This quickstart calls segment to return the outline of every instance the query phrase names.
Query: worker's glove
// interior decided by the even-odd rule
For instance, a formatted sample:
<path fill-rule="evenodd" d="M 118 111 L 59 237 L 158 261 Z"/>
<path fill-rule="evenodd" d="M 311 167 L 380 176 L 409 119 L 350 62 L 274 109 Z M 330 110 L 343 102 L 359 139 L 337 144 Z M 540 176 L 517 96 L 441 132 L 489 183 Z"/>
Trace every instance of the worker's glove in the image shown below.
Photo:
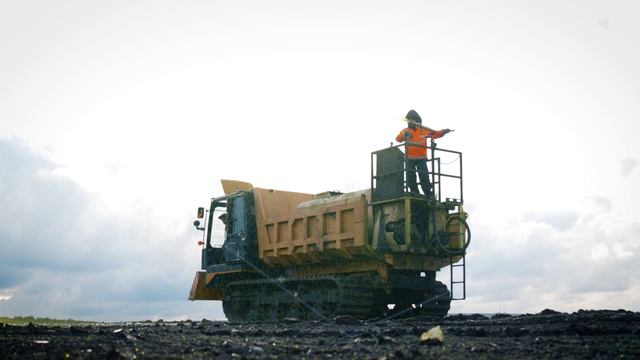
<path fill-rule="evenodd" d="M 430 144 L 430 148 L 433 150 L 435 149 L 437 145 L 435 141 L 432 140 Z"/>
<path fill-rule="evenodd" d="M 446 134 L 452 131 L 453 130 L 451 130 L 447 128 L 445 129 L 444 129 L 441 131 L 445 134 Z"/>

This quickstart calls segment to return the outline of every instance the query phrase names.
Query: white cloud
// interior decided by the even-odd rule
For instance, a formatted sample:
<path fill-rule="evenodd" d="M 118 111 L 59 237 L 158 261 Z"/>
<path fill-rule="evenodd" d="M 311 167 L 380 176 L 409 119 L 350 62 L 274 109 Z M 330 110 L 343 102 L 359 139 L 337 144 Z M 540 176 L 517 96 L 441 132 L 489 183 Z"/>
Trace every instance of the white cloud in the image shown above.
<path fill-rule="evenodd" d="M 56 164 L 41 153 L 34 151 L 19 141 L 0 138 L 0 182 L 4 185 L 0 195 L 0 200 L 4 205 L 0 210 L 0 294 L 3 300 L 0 306 L 0 312 L 4 314 L 25 314 L 110 320 L 143 319 L 157 317 L 222 317 L 219 306 L 205 313 L 205 304 L 193 304 L 186 300 L 193 275 L 199 266 L 199 252 L 191 240 L 192 229 L 185 224 L 177 224 L 143 205 L 127 212 L 114 214 L 103 210 L 101 202 L 72 181 L 55 174 Z"/>
<path fill-rule="evenodd" d="M 639 163 L 637 159 L 633 158 L 624 158 L 620 160 L 620 176 L 625 177 L 623 178 L 629 177 L 634 170 L 635 170 Z"/>
<path fill-rule="evenodd" d="M 596 261 L 600 260 L 604 260 L 608 258 L 610 256 L 609 247 L 605 244 L 599 243 L 594 246 L 591 250 L 591 259 Z"/>
<path fill-rule="evenodd" d="M 15 291 L 16 290 L 12 289 L 8 288 L 10 289 L 1 289 L 0 292 L 0 301 L 4 301 L 9 300 L 12 298 Z"/>
<path fill-rule="evenodd" d="M 576 222 L 578 218 L 578 214 L 574 211 L 557 212 L 548 212 L 544 213 L 529 211 L 524 213 L 524 221 L 534 221 L 546 224 L 560 231 L 566 231 L 570 229 Z"/>
<path fill-rule="evenodd" d="M 517 312 L 538 312 L 546 307 L 564 311 L 575 311 L 581 308 L 625 308 L 638 311 L 640 307 L 629 299 L 640 299 L 640 289 L 638 285 L 640 278 L 640 244 L 636 241 L 640 235 L 640 223 L 610 224 L 603 220 L 612 209 L 604 207 L 595 213 L 588 206 L 568 217 L 570 226 L 548 226 L 556 221 L 553 215 L 534 212 L 508 222 L 505 229 L 498 231 L 482 224 L 471 222 L 474 233 L 474 239 L 467 258 L 468 266 L 468 301 L 454 303 L 453 311 L 472 311 L 491 312 L 502 311 Z M 561 225 L 566 217 L 563 212 L 558 212 Z M 520 233 L 523 238 L 514 238 L 513 233 Z M 531 220 L 545 220 L 532 225 Z M 443 279 L 448 279 L 445 273 Z"/>

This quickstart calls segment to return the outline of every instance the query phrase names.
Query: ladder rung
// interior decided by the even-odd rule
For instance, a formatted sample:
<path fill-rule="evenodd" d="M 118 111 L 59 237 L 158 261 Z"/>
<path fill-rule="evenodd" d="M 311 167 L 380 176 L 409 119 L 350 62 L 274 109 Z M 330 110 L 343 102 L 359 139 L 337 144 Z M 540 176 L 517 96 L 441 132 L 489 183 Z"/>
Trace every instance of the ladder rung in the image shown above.
<path fill-rule="evenodd" d="M 466 273 L 465 269 L 466 265 L 465 262 L 466 259 L 464 255 L 462 257 L 462 262 L 454 264 L 453 261 L 453 255 L 450 259 L 450 266 L 451 274 L 450 282 L 451 300 L 462 300 L 466 299 Z M 462 285 L 462 296 L 455 296 L 454 293 L 455 293 L 454 288 L 459 290 L 459 287 L 456 287 L 457 283 Z M 458 271 L 453 272 L 456 267 L 463 267 L 462 274 Z M 458 278 L 462 276 L 462 280 L 458 281 L 454 281 L 454 278 Z"/>

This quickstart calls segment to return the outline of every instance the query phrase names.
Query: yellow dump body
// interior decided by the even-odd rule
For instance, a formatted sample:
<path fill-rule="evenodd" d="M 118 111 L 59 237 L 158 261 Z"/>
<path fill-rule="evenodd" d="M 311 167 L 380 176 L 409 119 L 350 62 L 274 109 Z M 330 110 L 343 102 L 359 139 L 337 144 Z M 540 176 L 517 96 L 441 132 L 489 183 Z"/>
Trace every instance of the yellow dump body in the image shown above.
<path fill-rule="evenodd" d="M 325 194 L 316 195 L 258 188 L 253 188 L 256 211 L 256 222 L 258 242 L 258 258 L 266 264 L 276 266 L 307 265 L 315 263 L 335 262 L 340 259 L 349 259 L 349 263 L 356 265 L 358 259 L 370 261 L 374 257 L 398 269 L 428 271 L 435 271 L 450 264 L 451 258 L 447 256 L 436 256 L 422 243 L 395 244 L 388 232 L 375 226 L 369 203 L 369 191 L 365 190 L 351 193 L 335 195 Z M 464 230 L 454 218 L 446 227 L 446 231 L 452 233 L 449 246 L 453 249 L 460 248 L 464 242 Z M 393 209 L 387 216 L 405 217 L 406 209 L 402 201 L 388 205 Z M 441 209 L 438 214 L 438 229 L 444 230 L 447 219 L 455 215 Z M 374 238 L 384 238 L 386 248 L 376 252 L 380 245 Z M 456 262 L 460 257 L 454 257 Z"/>
<path fill-rule="evenodd" d="M 264 263 L 285 265 L 292 261 L 314 261 L 322 258 L 361 253 L 370 253 L 371 249 L 367 241 L 368 205 L 365 192 L 329 196 L 305 194 L 256 188 L 253 193 L 256 206 L 256 221 L 259 249 L 259 257 Z"/>

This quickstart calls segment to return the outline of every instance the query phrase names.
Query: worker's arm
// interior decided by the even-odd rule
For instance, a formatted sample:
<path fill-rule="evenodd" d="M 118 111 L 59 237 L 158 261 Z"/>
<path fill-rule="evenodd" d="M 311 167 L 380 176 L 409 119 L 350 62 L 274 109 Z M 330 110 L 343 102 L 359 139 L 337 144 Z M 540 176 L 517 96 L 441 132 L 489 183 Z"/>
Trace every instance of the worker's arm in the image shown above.
<path fill-rule="evenodd" d="M 409 129 L 407 128 L 408 129 L 403 129 L 396 137 L 396 141 L 399 142 L 404 142 L 407 138 L 411 137 L 411 134 Z"/>
<path fill-rule="evenodd" d="M 427 136 L 433 139 L 436 139 L 442 137 L 453 130 L 451 130 L 447 128 L 446 129 L 435 131 L 437 130 L 431 130 L 431 134 Z"/>

